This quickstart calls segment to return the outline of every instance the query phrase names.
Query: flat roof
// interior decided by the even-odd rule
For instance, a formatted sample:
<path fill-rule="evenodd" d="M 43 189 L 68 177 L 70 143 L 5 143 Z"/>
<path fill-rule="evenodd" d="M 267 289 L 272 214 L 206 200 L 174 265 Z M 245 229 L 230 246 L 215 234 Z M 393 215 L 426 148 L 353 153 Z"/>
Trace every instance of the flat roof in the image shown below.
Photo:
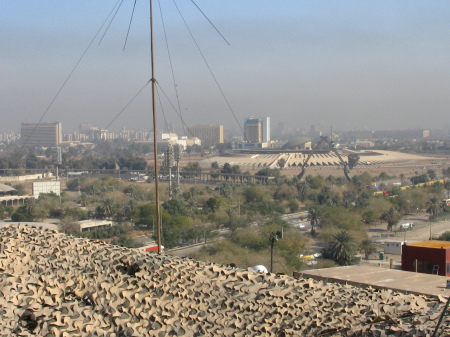
<path fill-rule="evenodd" d="M 447 282 L 450 277 L 422 273 L 418 273 L 386 268 L 360 265 L 350 266 L 309 270 L 294 273 L 294 277 L 301 277 L 340 283 L 346 283 L 361 287 L 371 287 L 381 289 L 390 289 L 406 293 L 433 296 L 441 296 L 448 297 L 450 294 L 450 289 L 447 289 Z"/>
<path fill-rule="evenodd" d="M 450 248 L 450 241 L 443 241 L 431 240 L 427 240 L 429 241 L 424 241 L 413 243 L 408 243 L 407 246 L 411 246 L 429 248 L 435 248 L 446 249 Z"/>

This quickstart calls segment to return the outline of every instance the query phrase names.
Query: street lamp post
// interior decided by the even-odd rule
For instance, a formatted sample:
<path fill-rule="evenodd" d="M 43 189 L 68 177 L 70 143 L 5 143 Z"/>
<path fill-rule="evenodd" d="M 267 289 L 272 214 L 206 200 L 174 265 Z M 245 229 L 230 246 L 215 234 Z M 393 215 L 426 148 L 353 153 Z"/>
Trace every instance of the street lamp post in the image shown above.
<path fill-rule="evenodd" d="M 274 251 L 274 247 L 275 243 L 277 240 L 278 239 L 276 233 L 272 232 L 271 232 L 270 236 L 271 252 L 271 258 L 270 269 L 270 273 L 274 272 L 273 271 L 273 265 Z"/>
<path fill-rule="evenodd" d="M 271 258 L 270 269 L 270 273 L 274 272 L 273 271 L 273 265 L 274 251 L 274 247 L 275 243 L 278 239 L 279 238 L 283 239 L 283 228 L 280 229 L 280 230 L 275 233 L 276 232 L 271 232 L 270 236 L 271 252 Z"/>

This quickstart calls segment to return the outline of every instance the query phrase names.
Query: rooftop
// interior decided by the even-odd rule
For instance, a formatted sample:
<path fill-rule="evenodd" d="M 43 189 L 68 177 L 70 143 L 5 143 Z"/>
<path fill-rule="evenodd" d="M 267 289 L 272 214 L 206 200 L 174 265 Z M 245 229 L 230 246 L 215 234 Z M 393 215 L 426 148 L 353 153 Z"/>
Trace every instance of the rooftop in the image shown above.
<path fill-rule="evenodd" d="M 354 285 L 360 287 L 370 287 L 380 289 L 387 289 L 421 295 L 449 297 L 450 293 L 450 289 L 447 289 L 447 283 L 448 277 L 436 275 L 398 270 L 371 266 L 356 265 L 354 266 L 348 266 L 332 268 L 310 270 L 299 272 L 298 276 L 306 278 L 310 277 L 317 280 L 324 280 L 328 282 L 335 282 Z"/>
<path fill-rule="evenodd" d="M 450 248 L 450 243 L 449 241 L 445 241 L 429 240 L 430 241 L 425 241 L 413 243 L 409 243 L 406 245 L 410 246 L 428 248 L 433 248 L 446 249 Z"/>

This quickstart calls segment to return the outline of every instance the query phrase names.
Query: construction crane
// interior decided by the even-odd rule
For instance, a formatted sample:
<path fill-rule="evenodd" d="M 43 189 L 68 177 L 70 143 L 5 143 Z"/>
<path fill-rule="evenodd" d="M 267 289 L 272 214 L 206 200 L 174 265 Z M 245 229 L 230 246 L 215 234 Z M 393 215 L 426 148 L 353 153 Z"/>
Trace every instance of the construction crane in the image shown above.
<path fill-rule="evenodd" d="M 302 165 L 302 171 L 298 174 L 297 178 L 300 179 L 302 178 L 306 170 L 306 168 L 311 157 L 313 155 L 323 142 L 327 143 L 329 147 L 336 155 L 338 157 L 341 164 L 343 168 L 344 174 L 346 178 L 350 183 L 351 179 L 349 172 L 350 174 L 350 170 L 347 162 L 343 160 L 343 159 L 337 150 L 332 139 L 331 141 L 325 136 L 320 136 L 320 141 L 316 143 L 312 150 Z"/>

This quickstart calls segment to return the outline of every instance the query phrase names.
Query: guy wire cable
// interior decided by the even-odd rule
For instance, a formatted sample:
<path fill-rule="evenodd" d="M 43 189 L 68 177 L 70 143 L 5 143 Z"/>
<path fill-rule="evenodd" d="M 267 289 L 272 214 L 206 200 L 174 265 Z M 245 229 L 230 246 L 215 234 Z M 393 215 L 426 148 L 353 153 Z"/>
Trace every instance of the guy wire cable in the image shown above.
<path fill-rule="evenodd" d="M 41 123 L 43 119 L 46 115 L 56 100 L 59 95 L 62 91 L 75 71 L 76 70 L 93 43 L 116 7 L 120 0 L 118 0 L 94 36 L 78 60 L 73 68 L 60 87 L 56 94 L 51 101 L 42 115 L 38 122 L 35 126 L 32 131 L 29 135 L 26 140 L 22 145 L 21 149 L 23 149 L 32 135 L 33 135 L 36 129 Z"/>
<path fill-rule="evenodd" d="M 242 133 L 244 134 L 244 131 L 236 116 L 234 111 L 229 102 L 218 81 L 204 55 L 191 30 L 179 8 L 176 3 L 175 0 L 173 0 L 175 6 L 187 29 L 197 48 L 204 62 L 208 69 L 218 88 L 228 107 L 239 127 Z"/>
<path fill-rule="evenodd" d="M 178 111 L 180 116 L 182 116 L 181 104 L 180 103 L 178 91 L 175 76 L 169 45 L 167 35 L 164 18 L 160 1 L 158 1 L 158 2 L 162 24 L 164 35 L 168 57 L 169 62 L 171 71 L 174 88 L 178 106 Z M 186 132 L 183 123 L 182 124 L 183 129 L 183 133 L 185 136 Z"/>

